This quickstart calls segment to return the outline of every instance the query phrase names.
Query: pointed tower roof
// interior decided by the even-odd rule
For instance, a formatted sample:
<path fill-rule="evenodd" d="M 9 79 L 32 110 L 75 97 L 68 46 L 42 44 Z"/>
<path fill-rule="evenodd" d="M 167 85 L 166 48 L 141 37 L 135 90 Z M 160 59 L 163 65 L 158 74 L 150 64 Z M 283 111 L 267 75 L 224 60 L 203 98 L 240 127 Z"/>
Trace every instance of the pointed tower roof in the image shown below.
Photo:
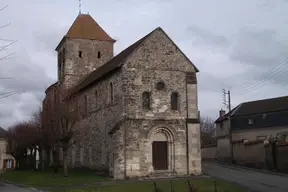
<path fill-rule="evenodd" d="M 104 41 L 109 41 L 116 42 L 116 40 L 115 40 L 109 36 L 93 18 L 88 14 L 79 14 L 75 20 L 65 36 L 63 38 L 60 43 L 60 45 L 64 38 L 73 38 L 88 39 Z M 56 49 L 57 50 L 59 44 Z"/>
<path fill-rule="evenodd" d="M 65 37 L 78 38 L 90 39 L 108 41 L 116 41 L 110 37 L 100 26 L 89 14 L 79 14 L 65 36 Z"/>

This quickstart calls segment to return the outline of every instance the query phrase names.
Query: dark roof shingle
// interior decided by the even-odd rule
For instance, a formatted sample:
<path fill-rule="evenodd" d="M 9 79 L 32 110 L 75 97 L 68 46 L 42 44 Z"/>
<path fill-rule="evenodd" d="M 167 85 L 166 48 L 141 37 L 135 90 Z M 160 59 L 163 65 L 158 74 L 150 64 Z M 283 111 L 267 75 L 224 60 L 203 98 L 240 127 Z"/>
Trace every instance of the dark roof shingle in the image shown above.
<path fill-rule="evenodd" d="M 259 114 L 264 113 L 280 111 L 288 110 L 288 96 L 284 96 L 282 97 L 272 98 L 260 100 L 245 102 L 232 109 L 229 113 L 225 114 L 224 117 L 219 117 L 215 122 L 215 123 L 219 123 L 224 120 L 231 116 L 232 117 L 240 116 L 245 115 Z"/>
<path fill-rule="evenodd" d="M 267 99 L 253 101 L 242 103 L 241 107 L 231 116 L 237 116 L 246 115 L 263 113 L 279 111 L 288 110 L 288 96 L 282 96 L 284 97 L 280 97 Z"/>
<path fill-rule="evenodd" d="M 0 127 L 0 138 L 5 138 L 7 135 L 7 131 Z"/>

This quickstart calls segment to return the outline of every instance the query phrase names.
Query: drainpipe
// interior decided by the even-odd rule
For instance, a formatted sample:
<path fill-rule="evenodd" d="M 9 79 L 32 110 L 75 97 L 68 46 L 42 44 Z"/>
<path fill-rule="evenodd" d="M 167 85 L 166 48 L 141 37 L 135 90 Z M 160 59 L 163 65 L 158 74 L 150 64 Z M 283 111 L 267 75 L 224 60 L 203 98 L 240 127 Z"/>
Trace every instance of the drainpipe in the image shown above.
<path fill-rule="evenodd" d="M 189 175 L 189 145 L 188 141 L 189 143 L 188 136 L 188 117 L 189 119 L 188 106 L 189 106 L 188 103 L 188 91 L 187 80 L 187 76 L 186 78 L 186 86 L 185 84 L 186 88 L 186 154 L 187 170 L 187 175 Z"/>
<path fill-rule="evenodd" d="M 123 151 L 124 155 L 123 157 L 124 165 L 124 178 L 125 180 L 127 176 L 127 172 L 126 167 L 127 167 L 126 162 L 126 147 L 127 139 L 126 141 L 127 137 L 127 126 L 126 122 L 127 116 L 127 112 L 126 107 L 127 107 L 126 103 L 126 99 L 125 95 L 123 96 L 124 102 L 124 139 L 123 137 L 124 147 Z"/>

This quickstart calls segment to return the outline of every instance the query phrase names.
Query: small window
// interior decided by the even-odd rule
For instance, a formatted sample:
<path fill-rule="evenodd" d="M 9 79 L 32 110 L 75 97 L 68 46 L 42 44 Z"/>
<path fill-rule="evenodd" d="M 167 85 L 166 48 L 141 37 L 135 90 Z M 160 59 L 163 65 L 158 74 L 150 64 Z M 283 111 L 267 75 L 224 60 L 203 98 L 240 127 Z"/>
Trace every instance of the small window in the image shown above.
<path fill-rule="evenodd" d="M 253 119 L 249 119 L 248 122 L 248 124 L 252 125 L 253 123 Z"/>
<path fill-rule="evenodd" d="M 162 90 L 166 87 L 165 86 L 164 82 L 158 82 L 156 85 L 156 89 L 158 90 Z"/>
<path fill-rule="evenodd" d="M 63 64 L 64 63 L 66 58 L 66 51 L 64 47 L 62 53 L 63 51 L 62 55 L 63 53 L 62 59 Z"/>
<path fill-rule="evenodd" d="M 98 51 L 98 58 L 101 58 L 101 53 L 102 52 Z"/>
<path fill-rule="evenodd" d="M 171 110 L 178 110 L 178 93 L 177 92 L 173 92 L 171 95 Z"/>
<path fill-rule="evenodd" d="M 266 119 L 267 115 L 266 114 L 262 114 L 262 119 Z"/>
<path fill-rule="evenodd" d="M 82 51 L 79 51 L 78 54 L 79 58 L 82 58 Z"/>
<path fill-rule="evenodd" d="M 114 103 L 114 99 L 113 86 L 112 82 L 110 82 L 110 102 L 113 103 Z"/>
<path fill-rule="evenodd" d="M 88 96 L 84 95 L 84 115 L 87 115 L 88 113 L 88 108 L 87 97 Z"/>
<path fill-rule="evenodd" d="M 95 94 L 95 105 L 97 108 L 98 104 L 98 93 L 96 89 Z"/>
<path fill-rule="evenodd" d="M 150 99 L 151 101 L 151 96 L 150 92 L 143 92 L 142 96 L 142 100 L 143 104 L 142 102 L 143 109 L 148 110 L 152 109 L 151 108 L 150 104 L 151 106 L 151 102 Z"/>

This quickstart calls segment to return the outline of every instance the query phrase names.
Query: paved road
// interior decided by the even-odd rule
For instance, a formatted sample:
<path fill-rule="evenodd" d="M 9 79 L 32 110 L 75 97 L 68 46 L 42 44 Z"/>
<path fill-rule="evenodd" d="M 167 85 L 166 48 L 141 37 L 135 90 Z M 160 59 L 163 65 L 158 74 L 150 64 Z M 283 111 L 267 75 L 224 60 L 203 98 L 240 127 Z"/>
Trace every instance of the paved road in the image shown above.
<path fill-rule="evenodd" d="M 203 163 L 203 170 L 204 174 L 207 174 L 213 177 L 215 177 L 223 179 L 228 181 L 237 183 L 247 188 L 251 191 L 260 192 L 288 192 L 288 177 L 276 175 L 254 171 L 243 169 L 233 169 L 225 167 L 222 166 L 215 163 L 205 163 L 207 162 Z"/>
<path fill-rule="evenodd" d="M 23 188 L 14 186 L 13 185 L 5 184 L 1 182 L 0 183 L 0 192 L 32 192 L 33 190 Z"/>

